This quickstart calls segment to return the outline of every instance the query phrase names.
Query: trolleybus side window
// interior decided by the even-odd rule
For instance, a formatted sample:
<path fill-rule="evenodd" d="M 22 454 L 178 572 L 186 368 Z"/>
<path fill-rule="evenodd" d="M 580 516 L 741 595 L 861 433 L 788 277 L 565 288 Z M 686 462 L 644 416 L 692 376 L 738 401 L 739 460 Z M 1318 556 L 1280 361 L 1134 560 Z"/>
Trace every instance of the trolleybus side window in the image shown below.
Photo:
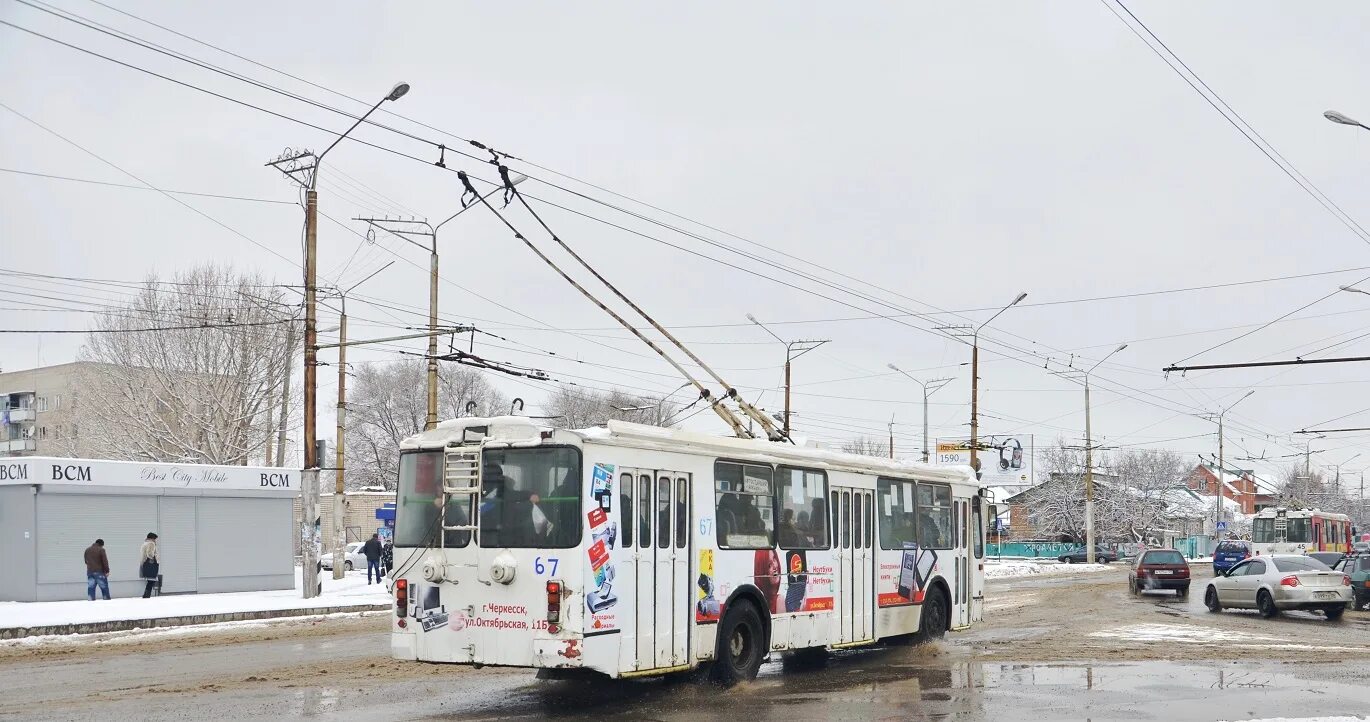
<path fill-rule="evenodd" d="M 718 545 L 725 549 L 773 549 L 775 541 L 773 468 L 767 466 L 718 461 L 715 465 L 716 506 Z"/>
<path fill-rule="evenodd" d="M 872 548 L 873 540 L 873 531 L 874 521 L 871 495 L 868 493 L 863 495 L 866 522 L 865 533 L 863 543 L 863 548 L 868 549 Z"/>
<path fill-rule="evenodd" d="M 878 478 L 877 483 L 877 492 L 876 513 L 878 521 L 880 547 L 887 550 L 904 549 L 906 544 L 913 544 L 917 541 L 914 503 L 915 489 L 915 482 L 884 478 Z"/>
<path fill-rule="evenodd" d="M 917 486 L 918 543 L 921 548 L 942 549 L 953 549 L 953 512 L 950 486 L 925 484 L 920 482 Z"/>
<path fill-rule="evenodd" d="M 851 507 L 850 492 L 842 491 L 841 538 L 841 548 L 851 548 Z"/>
<path fill-rule="evenodd" d="M 686 548 L 688 536 L 689 485 L 687 477 L 679 477 L 676 481 L 677 486 L 676 501 L 675 547 L 679 549 Z"/>
<path fill-rule="evenodd" d="M 638 503 L 637 510 L 639 529 L 639 548 L 650 548 L 652 544 L 650 521 L 651 509 L 650 505 L 651 497 L 651 476 L 643 474 L 639 475 L 638 492 Z"/>
<path fill-rule="evenodd" d="M 779 545 L 785 549 L 815 549 L 828 548 L 828 515 L 826 499 L 827 480 L 824 472 L 783 466 L 777 470 L 777 491 L 780 516 L 779 529 Z"/>
<path fill-rule="evenodd" d="M 404 452 L 400 455 L 396 526 L 394 544 L 400 547 L 423 547 L 436 544 L 441 521 L 439 497 L 442 493 L 443 452 L 439 451 Z M 457 495 L 448 499 L 446 525 L 451 526 L 467 525 L 470 515 L 470 496 Z M 447 531 L 444 536 L 444 546 L 451 548 L 463 547 L 469 543 L 471 533 L 463 531 Z"/>
<path fill-rule="evenodd" d="M 631 495 L 635 477 L 630 473 L 623 473 L 620 477 L 621 500 L 620 507 L 623 519 L 623 548 L 632 548 L 634 533 L 634 524 L 633 519 L 634 509 Z"/>
<path fill-rule="evenodd" d="M 984 499 L 981 497 L 979 503 L 975 504 L 973 509 L 974 525 L 974 555 L 976 559 L 983 559 L 985 548 L 984 545 L 985 539 L 984 516 L 983 510 L 984 506 Z"/>
<path fill-rule="evenodd" d="M 533 447 L 529 448 L 487 449 L 483 452 L 482 487 L 483 493 L 480 510 L 480 545 L 489 548 L 571 548 L 581 540 L 581 466 L 579 450 L 572 447 Z"/>
<path fill-rule="evenodd" d="M 671 491 L 672 483 L 670 477 L 662 476 L 658 478 L 657 495 L 657 507 L 658 521 L 657 548 L 669 548 L 672 540 L 671 527 L 672 510 L 671 505 Z"/>

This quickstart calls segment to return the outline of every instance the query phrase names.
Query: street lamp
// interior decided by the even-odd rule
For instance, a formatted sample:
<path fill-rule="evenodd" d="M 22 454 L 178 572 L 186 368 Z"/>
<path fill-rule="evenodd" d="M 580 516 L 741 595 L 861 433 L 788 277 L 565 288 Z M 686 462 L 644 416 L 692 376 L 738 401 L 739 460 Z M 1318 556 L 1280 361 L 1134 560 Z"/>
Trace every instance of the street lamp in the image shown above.
<path fill-rule="evenodd" d="M 1255 393 L 1254 388 L 1222 410 L 1217 414 L 1219 450 L 1218 456 L 1217 483 L 1215 491 L 1215 516 L 1214 537 L 1215 549 L 1218 539 L 1217 525 L 1221 520 L 1221 505 L 1223 484 L 1224 462 L 1224 443 L 1223 422 L 1225 414 L 1238 404 Z"/>
<path fill-rule="evenodd" d="M 380 218 L 353 218 L 366 222 L 430 253 L 429 316 L 429 333 L 427 377 L 427 412 L 424 430 L 436 429 L 438 408 L 438 371 L 437 348 L 439 267 L 437 246 L 439 229 L 476 204 L 472 203 L 462 208 L 434 227 L 426 221 Z M 518 174 L 511 178 L 512 185 L 516 185 L 526 180 L 526 176 Z M 408 236 L 423 236 L 429 239 L 427 247 Z M 486 194 L 487 198 L 506 189 L 499 187 Z M 384 224 L 394 224 L 402 227 L 393 228 Z"/>
<path fill-rule="evenodd" d="M 1344 125 L 1356 126 L 1370 130 L 1370 126 L 1367 126 L 1362 123 L 1339 112 L 1334 110 L 1327 110 L 1322 114 L 1325 118 L 1332 122 Z"/>
<path fill-rule="evenodd" d="M 751 313 L 747 313 L 746 318 L 754 324 L 760 327 L 779 342 L 786 346 L 786 359 L 784 367 L 784 378 L 785 390 L 784 401 L 783 434 L 786 439 L 790 439 L 791 425 L 791 361 L 829 342 L 828 340 L 807 340 L 785 341 L 763 324 Z"/>
<path fill-rule="evenodd" d="M 1092 441 L 1090 393 L 1089 379 L 1092 372 L 1113 355 L 1122 351 L 1128 346 L 1124 342 L 1083 373 L 1085 401 L 1085 448 L 1086 454 L 1085 469 L 1086 523 L 1086 562 L 1095 564 L 1094 493 L 1092 455 Z"/>
<path fill-rule="evenodd" d="M 313 154 L 308 152 L 290 157 L 282 157 L 268 163 L 306 187 L 305 268 L 304 411 L 304 461 L 302 473 L 302 490 L 301 538 L 308 542 L 302 544 L 303 598 L 314 598 L 321 593 L 318 576 L 318 541 L 314 535 L 315 523 L 318 519 L 319 461 L 316 445 L 317 438 L 316 415 L 318 338 L 317 331 L 317 178 L 323 158 L 385 102 L 398 100 L 410 90 L 408 83 L 397 84 L 350 127 L 336 138 L 323 152 L 313 157 L 312 164 L 305 166 L 296 165 Z M 307 172 L 307 184 L 294 176 L 296 172 Z"/>
<path fill-rule="evenodd" d="M 978 335 L 981 330 L 1000 315 L 1026 298 L 1028 292 L 1021 292 L 1011 303 L 1001 309 L 974 329 L 973 338 L 971 397 L 971 422 L 970 457 L 971 465 L 978 477 L 980 470 L 978 455 Z"/>
<path fill-rule="evenodd" d="M 950 382 L 953 378 L 942 378 L 934 379 L 924 382 L 916 378 L 899 368 L 894 363 L 888 363 L 888 368 L 903 375 L 923 387 L 923 462 L 928 463 L 930 459 L 929 446 L 928 401 L 930 395 Z"/>

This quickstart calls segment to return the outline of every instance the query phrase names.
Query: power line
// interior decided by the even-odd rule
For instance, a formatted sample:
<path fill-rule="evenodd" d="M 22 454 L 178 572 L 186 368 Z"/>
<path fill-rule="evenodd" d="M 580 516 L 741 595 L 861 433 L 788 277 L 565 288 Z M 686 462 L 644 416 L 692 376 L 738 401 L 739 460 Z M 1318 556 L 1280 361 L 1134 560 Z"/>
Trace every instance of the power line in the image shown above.
<path fill-rule="evenodd" d="M 1334 203 L 1289 162 L 1223 99 L 1120 0 L 1112 0 L 1120 7 L 1161 46 L 1170 57 L 1164 54 L 1149 42 L 1111 6 L 1107 0 L 1099 0 L 1105 7 L 1217 112 L 1255 147 L 1303 190 L 1364 242 L 1370 245 L 1370 234 L 1353 218 Z M 1194 80 L 1187 76 L 1170 60 L 1172 56 Z"/>
<path fill-rule="evenodd" d="M 141 186 L 42 173 L 8 168 L 0 168 L 0 172 L 10 173 L 36 177 L 105 186 L 146 191 L 150 190 L 173 195 L 182 195 L 230 200 L 295 206 L 296 202 L 258 198 L 190 191 L 166 189 L 146 186 Z"/>
<path fill-rule="evenodd" d="M 90 150 L 43 124 L 5 104 L 0 101 L 0 107 L 8 111 L 111 167 L 141 183 L 149 189 L 160 192 L 171 200 L 267 252 L 293 265 L 299 265 L 267 246 L 251 238 L 234 228 L 188 204 L 171 194 L 156 187 L 136 175 Z M 1 20 L 0 24 L 10 24 Z"/>
<path fill-rule="evenodd" d="M 99 329 L 81 330 L 59 329 L 0 329 L 0 333 L 11 334 L 101 334 L 127 333 L 157 332 L 183 330 L 224 329 L 265 326 L 292 323 L 294 319 L 283 319 L 273 321 L 221 324 L 202 324 L 178 326 L 169 326 L 129 329 Z"/>
<path fill-rule="evenodd" d="M 77 50 L 154 76 L 190 88 L 195 89 L 220 98 L 264 112 L 270 115 L 291 121 L 302 125 L 320 130 L 325 130 L 323 128 L 283 114 L 268 110 L 244 101 L 207 90 L 198 86 L 171 78 L 167 76 L 84 49 L 79 47 L 7 22 L 0 21 L 0 24 L 4 24 L 37 36 Z M 527 196 L 541 202 L 546 202 L 553 206 L 630 233 L 642 236 L 685 252 L 700 256 L 706 259 L 732 267 L 773 281 L 808 294 L 817 296 L 862 311 L 869 313 L 870 311 L 850 303 L 836 299 L 808 288 L 801 287 L 763 274 L 759 274 L 726 262 L 661 240 L 632 230 L 589 214 L 584 213 L 547 201 L 543 201 L 532 196 Z M 731 247 L 711 241 L 703 237 L 661 222 L 655 219 L 650 218 L 585 195 L 539 179 L 546 184 L 590 201 L 634 216 L 643 220 L 695 238 L 703 242 L 720 247 L 753 260 L 764 260 L 770 265 L 777 265 L 767 259 L 759 259 L 755 256 Z M 863 299 L 871 301 L 899 311 L 903 311 L 906 315 L 922 317 L 918 314 L 910 312 L 905 309 L 900 309 L 884 301 L 853 290 L 848 288 L 829 283 L 825 280 L 791 268 L 780 266 L 781 269 L 795 275 L 799 275 L 807 280 L 814 281 L 832 287 Z M 1031 350 L 1018 348 L 998 340 L 987 338 L 984 341 L 990 341 L 1011 351 L 1033 357 L 1050 359 L 1037 352 Z M 413 156 L 393 149 L 352 138 L 353 141 L 397 155 L 421 162 L 428 166 L 427 162 Z M 879 317 L 888 319 L 914 329 L 938 335 L 936 331 L 909 324 L 888 315 L 883 315 Z M 484 159 L 475 158 L 469 154 L 453 150 L 457 154 L 485 162 Z M 1005 357 L 1025 362 L 1025 360 L 1014 356 Z M 1121 384 L 1125 388 L 1142 393 L 1146 393 Z M 1009 335 L 1031 341 L 1016 334 L 1009 333 Z M 822 267 L 811 262 L 803 261 L 811 266 Z M 473 145 L 482 148 L 486 147 L 471 141 Z M 874 285 L 855 279 L 866 285 Z M 1065 352 L 1055 350 L 1059 353 Z M 1154 403 L 1150 405 L 1160 405 Z"/>

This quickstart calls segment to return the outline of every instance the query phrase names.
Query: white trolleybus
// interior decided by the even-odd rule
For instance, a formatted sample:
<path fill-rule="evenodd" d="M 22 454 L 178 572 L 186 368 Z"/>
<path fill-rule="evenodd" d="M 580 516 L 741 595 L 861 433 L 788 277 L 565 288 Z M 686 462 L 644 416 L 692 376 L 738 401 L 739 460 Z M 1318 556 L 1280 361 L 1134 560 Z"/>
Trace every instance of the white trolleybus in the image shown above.
<path fill-rule="evenodd" d="M 1303 553 L 1321 551 L 1349 553 L 1352 541 L 1352 523 L 1347 515 L 1326 512 L 1316 509 L 1289 509 L 1280 507 L 1262 509 L 1252 520 L 1252 547 L 1255 554 Z"/>
<path fill-rule="evenodd" d="M 985 525 L 991 514 L 988 499 L 969 468 L 939 468 L 758 440 L 730 438 L 617 422 L 588 431 L 550 430 L 520 416 L 450 420 L 403 442 L 399 468 L 391 648 L 393 658 L 428 662 L 594 671 L 613 677 L 654 676 L 711 665 L 713 677 L 725 683 L 752 678 L 768 654 L 854 648 L 896 638 L 932 638 L 970 626 L 982 616 Z"/>

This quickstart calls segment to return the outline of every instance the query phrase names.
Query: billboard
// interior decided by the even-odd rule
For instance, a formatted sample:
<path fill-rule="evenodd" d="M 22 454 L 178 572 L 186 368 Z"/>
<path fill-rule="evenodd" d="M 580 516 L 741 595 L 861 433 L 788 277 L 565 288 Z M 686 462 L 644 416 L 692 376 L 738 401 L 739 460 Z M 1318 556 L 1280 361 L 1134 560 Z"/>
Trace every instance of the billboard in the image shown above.
<path fill-rule="evenodd" d="M 980 435 L 978 456 L 981 464 L 981 480 L 990 485 L 1019 485 L 1032 483 L 1033 435 Z M 970 447 L 968 438 L 938 438 L 932 462 L 939 466 L 970 465 Z"/>

